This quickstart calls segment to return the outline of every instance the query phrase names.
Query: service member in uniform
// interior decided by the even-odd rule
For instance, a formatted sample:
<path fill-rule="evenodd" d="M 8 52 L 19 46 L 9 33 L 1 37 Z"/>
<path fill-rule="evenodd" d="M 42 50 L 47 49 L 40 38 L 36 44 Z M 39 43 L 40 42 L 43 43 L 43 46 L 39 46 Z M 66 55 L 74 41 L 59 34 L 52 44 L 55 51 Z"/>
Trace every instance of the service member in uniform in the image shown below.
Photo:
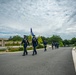
<path fill-rule="evenodd" d="M 32 55 L 36 54 L 35 55 L 37 54 L 36 47 L 38 44 L 37 37 L 36 39 L 35 34 L 32 39 L 33 50 L 33 54 Z"/>
<path fill-rule="evenodd" d="M 46 40 L 43 40 L 44 47 L 44 51 L 48 50 L 46 49 L 47 45 L 47 44 Z"/>
<path fill-rule="evenodd" d="M 54 48 L 55 44 L 56 43 L 52 42 L 52 51 Z"/>
<path fill-rule="evenodd" d="M 25 52 L 27 56 L 28 54 L 28 53 L 26 49 L 28 47 L 26 46 L 30 44 L 29 43 L 26 37 L 26 35 L 24 35 L 24 37 L 21 43 L 22 44 L 23 44 L 24 49 L 23 56 L 25 56 Z"/>

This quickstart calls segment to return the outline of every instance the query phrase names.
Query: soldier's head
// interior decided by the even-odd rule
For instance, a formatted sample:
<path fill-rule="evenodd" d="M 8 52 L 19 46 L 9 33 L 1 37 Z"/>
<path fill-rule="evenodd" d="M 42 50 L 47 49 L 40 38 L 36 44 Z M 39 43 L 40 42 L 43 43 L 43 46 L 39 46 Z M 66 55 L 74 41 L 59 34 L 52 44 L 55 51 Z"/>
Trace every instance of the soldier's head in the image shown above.
<path fill-rule="evenodd" d="M 26 38 L 26 35 L 24 35 L 24 38 Z"/>
<path fill-rule="evenodd" d="M 35 37 L 35 35 L 32 36 Z"/>

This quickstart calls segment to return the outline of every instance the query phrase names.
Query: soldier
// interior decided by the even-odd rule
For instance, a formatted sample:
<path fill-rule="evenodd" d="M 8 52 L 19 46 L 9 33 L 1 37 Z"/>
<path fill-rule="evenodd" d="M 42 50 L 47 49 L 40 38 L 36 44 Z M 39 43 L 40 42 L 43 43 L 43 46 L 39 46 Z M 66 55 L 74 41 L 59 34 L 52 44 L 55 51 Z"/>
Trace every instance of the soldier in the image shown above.
<path fill-rule="evenodd" d="M 33 50 L 33 54 L 32 55 L 36 54 L 35 55 L 37 54 L 36 47 L 38 44 L 37 37 L 36 39 L 35 34 L 32 39 Z"/>
<path fill-rule="evenodd" d="M 57 48 L 59 48 L 59 43 L 57 41 Z"/>
<path fill-rule="evenodd" d="M 55 49 L 57 49 L 57 42 L 55 42 Z"/>
<path fill-rule="evenodd" d="M 24 37 L 21 43 L 22 44 L 23 44 L 24 49 L 23 56 L 25 56 L 25 52 L 27 56 L 28 54 L 28 53 L 26 49 L 28 44 L 29 44 L 28 40 L 26 39 L 26 35 L 24 35 Z"/>
<path fill-rule="evenodd" d="M 55 45 L 53 41 L 52 43 L 52 51 L 54 49 L 54 45 Z"/>
<path fill-rule="evenodd" d="M 47 44 L 46 40 L 43 41 L 44 47 L 44 51 L 48 50 L 46 49 L 47 45 Z"/>

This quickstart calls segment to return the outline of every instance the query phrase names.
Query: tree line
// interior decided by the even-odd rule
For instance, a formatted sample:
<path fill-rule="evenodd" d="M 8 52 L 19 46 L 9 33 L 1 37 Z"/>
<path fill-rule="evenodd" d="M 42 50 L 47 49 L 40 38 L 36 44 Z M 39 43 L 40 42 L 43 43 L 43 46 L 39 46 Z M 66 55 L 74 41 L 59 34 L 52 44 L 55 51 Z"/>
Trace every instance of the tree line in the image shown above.
<path fill-rule="evenodd" d="M 63 46 L 61 47 L 66 46 L 76 46 L 76 38 L 74 36 L 73 38 L 69 40 L 67 39 L 63 40 L 60 36 L 56 35 L 54 35 L 50 37 L 39 36 L 37 37 L 39 45 L 40 44 L 42 44 L 44 39 L 45 40 L 46 40 L 47 43 L 50 44 L 53 42 L 58 42 L 60 46 Z M 15 36 L 10 36 L 8 40 L 9 41 L 22 41 L 23 38 L 21 36 L 17 35 Z M 28 41 L 31 42 L 32 40 L 32 36 L 30 35 L 28 36 L 27 37 Z"/>

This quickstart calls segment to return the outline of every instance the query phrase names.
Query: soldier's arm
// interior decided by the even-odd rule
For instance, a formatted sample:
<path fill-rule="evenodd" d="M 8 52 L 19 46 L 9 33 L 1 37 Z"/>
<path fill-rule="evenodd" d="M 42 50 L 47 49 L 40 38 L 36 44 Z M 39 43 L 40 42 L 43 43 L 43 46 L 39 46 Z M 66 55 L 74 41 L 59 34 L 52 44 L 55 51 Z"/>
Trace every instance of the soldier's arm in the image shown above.
<path fill-rule="evenodd" d="M 21 44 L 23 44 L 23 41 L 25 40 L 22 40 Z"/>
<path fill-rule="evenodd" d="M 32 45 L 33 43 L 33 37 L 32 39 Z"/>
<path fill-rule="evenodd" d="M 36 38 L 37 46 L 38 44 L 38 40 Z"/>
<path fill-rule="evenodd" d="M 27 39 L 27 43 L 29 46 L 29 41 Z"/>

